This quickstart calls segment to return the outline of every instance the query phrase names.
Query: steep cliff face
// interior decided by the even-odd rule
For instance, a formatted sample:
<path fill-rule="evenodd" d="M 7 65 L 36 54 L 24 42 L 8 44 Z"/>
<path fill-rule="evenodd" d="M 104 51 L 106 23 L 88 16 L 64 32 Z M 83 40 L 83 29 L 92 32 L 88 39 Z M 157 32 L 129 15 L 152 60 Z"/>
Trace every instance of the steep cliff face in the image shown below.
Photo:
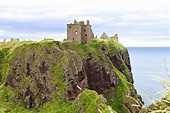
<path fill-rule="evenodd" d="M 138 96 L 135 89 L 133 86 L 133 80 L 129 58 L 128 51 L 121 44 L 111 41 L 96 40 L 92 40 L 90 44 L 78 44 L 70 42 L 58 42 L 51 40 L 50 41 L 34 42 L 21 44 L 21 45 L 14 48 L 8 50 L 6 57 L 2 58 L 3 63 L 0 74 L 1 92 L 3 94 L 0 98 L 3 102 L 7 104 L 12 101 L 13 102 L 26 105 L 27 108 L 38 108 L 39 110 L 44 109 L 49 104 L 58 106 L 61 110 L 57 112 L 69 111 L 67 110 L 78 101 L 77 98 L 78 95 L 85 90 L 95 90 L 99 94 L 103 94 L 107 101 L 104 104 L 110 105 L 115 111 L 120 112 L 137 112 L 140 110 L 140 106 L 141 100 L 139 94 Z M 139 107 L 133 106 L 131 104 L 139 104 Z M 3 48 L 0 53 L 5 50 Z M 109 106 L 106 111 L 110 109 Z"/>

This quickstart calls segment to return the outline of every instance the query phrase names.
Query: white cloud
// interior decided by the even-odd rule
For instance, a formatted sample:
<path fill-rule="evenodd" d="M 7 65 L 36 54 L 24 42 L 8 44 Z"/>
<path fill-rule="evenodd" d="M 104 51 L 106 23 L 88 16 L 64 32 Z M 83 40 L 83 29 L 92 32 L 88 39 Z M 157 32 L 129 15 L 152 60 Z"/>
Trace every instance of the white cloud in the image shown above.
<path fill-rule="evenodd" d="M 60 35 L 58 36 L 61 37 L 61 40 L 66 37 L 66 30 L 65 28 L 66 24 L 71 22 L 75 19 L 80 20 L 87 20 L 87 19 L 91 21 L 92 27 L 96 34 L 100 34 L 105 31 L 109 34 L 117 33 L 123 36 L 122 38 L 123 44 L 129 43 L 130 44 L 135 45 L 134 40 L 130 41 L 131 40 L 124 41 L 123 37 L 130 37 L 132 36 L 137 38 L 136 43 L 139 39 L 136 37 L 141 37 L 140 43 L 144 43 L 145 39 L 153 36 L 162 37 L 167 37 L 167 41 L 169 37 L 170 25 L 170 6 L 169 0 L 108 0 L 87 0 L 83 1 L 77 0 L 0 0 L 0 34 L 0 38 L 6 37 L 19 36 L 27 37 L 30 35 L 22 35 L 25 34 L 29 34 L 33 37 L 37 38 L 41 36 L 44 37 L 44 35 L 56 38 L 56 35 Z M 59 34 L 53 35 L 57 32 L 57 30 Z M 41 35 L 41 32 L 46 33 Z M 165 42 L 159 42 L 163 44 Z M 150 41 L 151 46 L 153 44 Z M 153 43 L 158 45 L 159 43 Z"/>
<path fill-rule="evenodd" d="M 114 24 L 120 26 L 129 25 L 129 23 L 125 22 L 118 22 Z"/>
<path fill-rule="evenodd" d="M 3 34 L 3 32 L 4 31 L 0 30 L 0 34 Z"/>
<path fill-rule="evenodd" d="M 159 36 L 157 37 L 158 36 L 150 37 L 144 37 L 146 38 L 142 37 L 138 37 L 130 36 L 131 37 L 127 37 L 125 38 L 121 37 L 119 40 L 124 46 L 129 47 L 170 47 L 170 37 Z"/>
<path fill-rule="evenodd" d="M 114 0 L 104 0 L 106 1 L 100 0 L 102 1 L 96 0 L 87 0 L 85 1 L 75 0 L 33 0 L 1 0 L 0 3 L 0 5 L 6 7 L 5 10 L 8 11 L 25 13 L 26 12 L 32 12 L 30 13 L 39 12 L 43 12 L 45 11 L 54 12 L 59 15 L 63 15 L 65 16 L 75 14 L 89 13 L 96 12 L 107 12 L 105 11 L 114 12 L 118 12 L 118 13 L 122 12 L 137 11 L 135 12 L 142 11 L 150 12 L 153 11 L 167 11 L 169 0 L 163 0 L 165 1 L 159 0 L 134 0 L 118 0 L 120 1 Z"/>

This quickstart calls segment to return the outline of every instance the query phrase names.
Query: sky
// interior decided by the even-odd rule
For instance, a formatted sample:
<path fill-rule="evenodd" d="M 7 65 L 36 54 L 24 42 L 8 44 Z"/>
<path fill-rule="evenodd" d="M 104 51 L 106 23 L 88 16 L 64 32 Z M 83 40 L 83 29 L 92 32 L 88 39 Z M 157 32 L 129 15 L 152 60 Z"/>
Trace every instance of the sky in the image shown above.
<path fill-rule="evenodd" d="M 67 37 L 66 24 L 71 23 L 75 19 L 78 21 L 84 20 L 82 21 L 90 20 L 94 34 L 100 37 L 103 32 L 110 36 L 117 34 L 119 35 L 119 42 L 128 47 L 134 47 L 138 46 L 145 47 L 154 47 L 156 46 L 161 47 L 170 46 L 170 0 L 83 0 L 85 1 L 79 0 L 0 0 L 0 41 L 3 41 L 3 39 L 18 38 L 22 40 L 42 40 L 46 37 L 61 41 Z"/>

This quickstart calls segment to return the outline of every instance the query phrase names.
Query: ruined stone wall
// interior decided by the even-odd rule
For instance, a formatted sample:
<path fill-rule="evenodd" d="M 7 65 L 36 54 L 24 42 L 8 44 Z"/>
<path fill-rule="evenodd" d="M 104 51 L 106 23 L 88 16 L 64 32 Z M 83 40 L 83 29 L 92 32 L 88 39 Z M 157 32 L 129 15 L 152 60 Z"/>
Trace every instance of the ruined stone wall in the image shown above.
<path fill-rule="evenodd" d="M 118 35 L 115 35 L 114 40 L 116 42 L 118 42 Z"/>
<path fill-rule="evenodd" d="M 77 22 L 75 19 L 74 24 L 67 24 L 67 39 L 73 42 L 80 43 L 88 43 L 94 38 L 94 34 L 91 28 L 91 26 L 88 20 L 86 25 L 84 25 L 84 21 Z"/>
<path fill-rule="evenodd" d="M 82 31 L 82 42 L 87 43 L 89 43 L 94 37 L 93 30 L 92 32 L 91 25 L 85 25 L 81 27 L 83 28 Z"/>
<path fill-rule="evenodd" d="M 114 34 L 116 35 L 110 37 L 110 39 L 116 41 L 114 42 L 118 42 L 118 34 Z"/>
<path fill-rule="evenodd" d="M 73 42 L 80 43 L 81 43 L 81 39 L 82 29 L 80 24 L 67 24 L 67 39 Z"/>

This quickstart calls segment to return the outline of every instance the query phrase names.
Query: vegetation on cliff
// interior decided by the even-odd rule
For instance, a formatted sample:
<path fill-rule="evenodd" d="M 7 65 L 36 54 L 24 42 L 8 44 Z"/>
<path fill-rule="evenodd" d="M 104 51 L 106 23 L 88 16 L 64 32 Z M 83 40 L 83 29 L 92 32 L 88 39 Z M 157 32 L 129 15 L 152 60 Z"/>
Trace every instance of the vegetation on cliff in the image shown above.
<path fill-rule="evenodd" d="M 168 75 L 168 77 L 169 79 L 165 79 L 160 77 L 156 77 L 157 80 L 160 81 L 160 82 L 165 90 L 166 92 L 166 93 L 165 97 L 161 99 L 156 101 L 152 101 L 152 104 L 148 106 L 147 106 L 140 111 L 140 113 L 152 112 L 153 113 L 168 113 L 170 112 L 170 74 L 166 74 Z M 167 67 L 166 62 L 163 63 L 165 63 L 165 67 Z M 166 72 L 168 73 L 168 69 L 166 69 Z"/>
<path fill-rule="evenodd" d="M 43 112 L 73 112 L 77 113 L 82 112 L 95 113 L 102 112 L 104 113 L 110 111 L 123 113 L 138 112 L 141 108 L 141 99 L 139 95 L 138 96 L 133 85 L 133 80 L 129 58 L 127 49 L 118 42 L 93 39 L 89 44 L 77 44 L 69 41 L 63 42 L 59 42 L 52 40 L 44 40 L 40 42 L 23 42 L 13 46 L 1 46 L 0 53 L 0 111 L 3 112 Z M 131 106 L 136 105 L 138 106 Z"/>

